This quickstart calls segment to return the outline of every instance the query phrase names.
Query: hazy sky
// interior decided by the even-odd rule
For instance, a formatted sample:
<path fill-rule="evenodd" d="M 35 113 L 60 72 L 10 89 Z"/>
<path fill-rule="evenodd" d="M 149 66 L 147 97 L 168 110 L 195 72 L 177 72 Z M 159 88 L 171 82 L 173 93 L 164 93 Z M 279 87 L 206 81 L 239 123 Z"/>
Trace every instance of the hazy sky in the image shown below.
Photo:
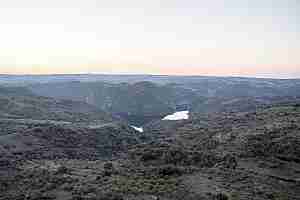
<path fill-rule="evenodd" d="M 126 0 L 0 0 L 0 73 L 141 73 L 164 74 L 232 75 L 270 77 L 300 77 L 300 0 L 294 0 Z"/>

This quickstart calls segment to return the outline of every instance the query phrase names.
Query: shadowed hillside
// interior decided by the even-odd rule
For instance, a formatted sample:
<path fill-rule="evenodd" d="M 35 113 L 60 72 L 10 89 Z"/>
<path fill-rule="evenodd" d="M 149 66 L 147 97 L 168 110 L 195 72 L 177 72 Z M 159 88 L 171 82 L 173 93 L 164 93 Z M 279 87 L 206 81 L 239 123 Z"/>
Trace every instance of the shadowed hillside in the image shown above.
<path fill-rule="evenodd" d="M 155 119 L 159 119 L 172 112 L 176 109 L 176 104 L 188 97 L 192 95 L 188 91 L 180 90 L 179 91 L 171 86 L 162 86 L 149 82 L 139 82 L 132 84 L 123 83 L 119 84 L 111 84 L 99 82 L 88 83 L 74 82 L 69 82 L 67 83 L 41 84 L 32 86 L 31 88 L 36 94 L 53 97 L 61 99 L 69 99 L 83 101 L 111 113 L 116 116 L 126 119 L 133 124 L 140 125 Z"/>
<path fill-rule="evenodd" d="M 48 119 L 48 120 L 67 121 L 89 121 L 96 120 L 111 121 L 111 116 L 91 105 L 87 104 L 83 102 L 68 100 L 58 100 L 51 98 L 39 96 L 34 95 L 28 90 L 24 88 L 20 88 L 0 87 L 0 116 L 3 118 L 10 118 L 14 119 L 27 118 L 39 120 Z"/>

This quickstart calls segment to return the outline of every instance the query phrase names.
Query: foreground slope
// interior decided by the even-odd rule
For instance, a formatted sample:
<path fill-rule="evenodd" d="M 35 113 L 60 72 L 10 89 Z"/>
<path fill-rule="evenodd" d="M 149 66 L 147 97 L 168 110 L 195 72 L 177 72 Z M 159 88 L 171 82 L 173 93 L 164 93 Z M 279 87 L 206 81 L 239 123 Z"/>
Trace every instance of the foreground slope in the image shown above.
<path fill-rule="evenodd" d="M 70 128 L 66 125 L 54 126 L 40 126 L 28 129 L 10 137 L 0 138 L 2 154 L 0 184 L 1 199 L 131 199 L 163 199 L 167 200 L 176 199 L 198 200 L 203 199 L 268 199 L 272 200 L 293 199 L 300 199 L 300 106 L 296 102 L 271 106 L 250 112 L 218 113 L 203 115 L 193 114 L 191 119 L 172 123 L 162 129 L 149 127 L 144 136 L 127 127 L 113 128 L 109 126 L 102 127 Z"/>

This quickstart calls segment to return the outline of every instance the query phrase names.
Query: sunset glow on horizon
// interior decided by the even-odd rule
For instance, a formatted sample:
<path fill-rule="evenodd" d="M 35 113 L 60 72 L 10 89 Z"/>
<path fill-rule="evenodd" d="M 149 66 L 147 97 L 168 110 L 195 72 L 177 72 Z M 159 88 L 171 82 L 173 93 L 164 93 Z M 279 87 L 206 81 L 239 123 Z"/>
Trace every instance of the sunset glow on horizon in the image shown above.
<path fill-rule="evenodd" d="M 49 1 L 29 0 L 0 1 L 0 74 L 75 74 L 82 73 L 139 74 L 201 75 L 224 76 L 247 76 L 281 78 L 300 78 L 300 15 L 300 3 L 296 0 L 213 0 L 209 1 L 199 0 L 169 0 L 159 1 L 129 0 L 125 1 L 117 0 L 106 1 L 102 0 L 53 0 Z"/>

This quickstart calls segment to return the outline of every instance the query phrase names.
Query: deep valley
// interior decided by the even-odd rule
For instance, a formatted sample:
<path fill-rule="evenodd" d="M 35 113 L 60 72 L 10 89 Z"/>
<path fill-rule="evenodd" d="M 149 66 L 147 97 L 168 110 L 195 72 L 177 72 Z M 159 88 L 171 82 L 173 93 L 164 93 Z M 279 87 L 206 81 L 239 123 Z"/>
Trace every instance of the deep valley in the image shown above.
<path fill-rule="evenodd" d="M 259 79 L 255 78 L 155 76 L 137 75 L 69 75 L 33 76 L 2 76 L 0 91 L 0 200 L 35 200 L 46 199 L 69 200 L 228 200 L 265 200 L 291 200 L 300 199 L 300 79 Z M 142 127 L 143 131 L 136 130 L 133 126 Z M 167 116 L 176 112 L 175 116 Z"/>

